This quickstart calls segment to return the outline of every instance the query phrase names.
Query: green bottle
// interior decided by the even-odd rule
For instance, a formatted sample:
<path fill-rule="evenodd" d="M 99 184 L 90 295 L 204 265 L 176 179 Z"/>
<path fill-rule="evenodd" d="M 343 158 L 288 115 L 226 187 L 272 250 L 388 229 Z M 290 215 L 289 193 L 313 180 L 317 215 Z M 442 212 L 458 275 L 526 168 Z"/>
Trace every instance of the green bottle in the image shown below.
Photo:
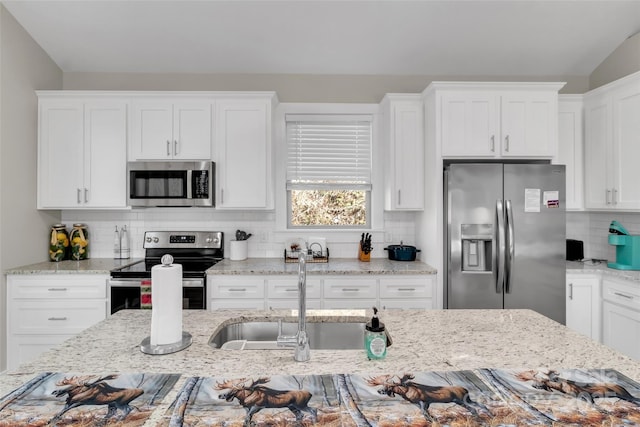
<path fill-rule="evenodd" d="M 377 313 L 378 311 L 376 307 L 373 307 L 374 314 L 370 321 L 366 324 L 365 329 L 364 343 L 367 356 L 369 360 L 379 360 L 385 358 L 387 350 L 387 337 L 384 323 L 380 322 Z"/>

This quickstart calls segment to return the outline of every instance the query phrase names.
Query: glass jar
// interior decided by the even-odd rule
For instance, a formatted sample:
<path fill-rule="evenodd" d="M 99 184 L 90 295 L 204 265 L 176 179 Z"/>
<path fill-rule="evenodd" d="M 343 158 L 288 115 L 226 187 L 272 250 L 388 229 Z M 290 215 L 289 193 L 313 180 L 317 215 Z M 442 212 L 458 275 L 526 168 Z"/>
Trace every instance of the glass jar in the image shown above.
<path fill-rule="evenodd" d="M 86 224 L 74 223 L 69 237 L 70 241 L 71 255 L 71 260 L 83 260 L 88 259 L 89 251 L 89 234 Z"/>
<path fill-rule="evenodd" d="M 49 255 L 50 261 L 58 262 L 68 258 L 69 244 L 70 244 L 69 237 L 65 224 L 54 224 L 51 228 L 49 251 Z"/>

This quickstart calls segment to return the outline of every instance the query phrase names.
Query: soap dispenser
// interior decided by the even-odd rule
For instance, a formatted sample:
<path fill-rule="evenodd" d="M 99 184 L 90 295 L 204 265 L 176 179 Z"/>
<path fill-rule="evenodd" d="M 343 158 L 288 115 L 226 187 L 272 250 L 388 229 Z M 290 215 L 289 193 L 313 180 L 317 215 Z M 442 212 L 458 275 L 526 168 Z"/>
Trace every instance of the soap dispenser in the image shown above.
<path fill-rule="evenodd" d="M 387 336 L 384 323 L 380 322 L 377 314 L 379 310 L 375 307 L 373 307 L 374 314 L 370 321 L 366 324 L 365 329 L 364 344 L 368 359 L 371 360 L 379 360 L 385 358 L 387 350 Z"/>

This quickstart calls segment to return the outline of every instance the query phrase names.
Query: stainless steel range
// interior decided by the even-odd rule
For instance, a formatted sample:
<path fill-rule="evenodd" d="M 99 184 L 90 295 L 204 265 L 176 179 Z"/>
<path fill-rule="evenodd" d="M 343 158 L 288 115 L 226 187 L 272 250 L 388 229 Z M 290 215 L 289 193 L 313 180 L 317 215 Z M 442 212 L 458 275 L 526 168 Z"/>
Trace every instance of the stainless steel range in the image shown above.
<path fill-rule="evenodd" d="M 111 271 L 109 283 L 109 301 L 111 314 L 123 309 L 138 309 L 145 305 L 144 301 L 145 291 L 151 284 L 151 269 L 154 265 L 161 264 L 160 260 L 163 255 L 168 254 L 173 256 L 175 264 L 181 264 L 183 269 L 183 309 L 206 309 L 206 270 L 224 258 L 223 232 L 200 231 L 145 231 L 143 247 L 146 251 L 144 260 Z"/>

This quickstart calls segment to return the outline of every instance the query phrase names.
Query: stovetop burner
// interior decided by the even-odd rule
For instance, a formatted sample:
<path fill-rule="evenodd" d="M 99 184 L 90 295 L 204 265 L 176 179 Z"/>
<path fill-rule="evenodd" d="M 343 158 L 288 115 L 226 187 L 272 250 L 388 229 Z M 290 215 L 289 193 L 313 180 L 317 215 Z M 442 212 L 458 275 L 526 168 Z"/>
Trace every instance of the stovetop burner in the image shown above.
<path fill-rule="evenodd" d="M 111 278 L 127 278 L 142 279 L 151 277 L 151 268 L 155 265 L 161 264 L 160 260 L 163 255 L 168 254 L 172 255 L 174 259 L 174 264 L 182 264 L 183 278 L 203 278 L 207 269 L 223 259 L 224 255 L 223 232 L 209 232 L 197 231 L 181 232 L 157 231 L 155 232 L 146 232 L 144 237 L 145 259 L 127 266 L 111 270 Z"/>

